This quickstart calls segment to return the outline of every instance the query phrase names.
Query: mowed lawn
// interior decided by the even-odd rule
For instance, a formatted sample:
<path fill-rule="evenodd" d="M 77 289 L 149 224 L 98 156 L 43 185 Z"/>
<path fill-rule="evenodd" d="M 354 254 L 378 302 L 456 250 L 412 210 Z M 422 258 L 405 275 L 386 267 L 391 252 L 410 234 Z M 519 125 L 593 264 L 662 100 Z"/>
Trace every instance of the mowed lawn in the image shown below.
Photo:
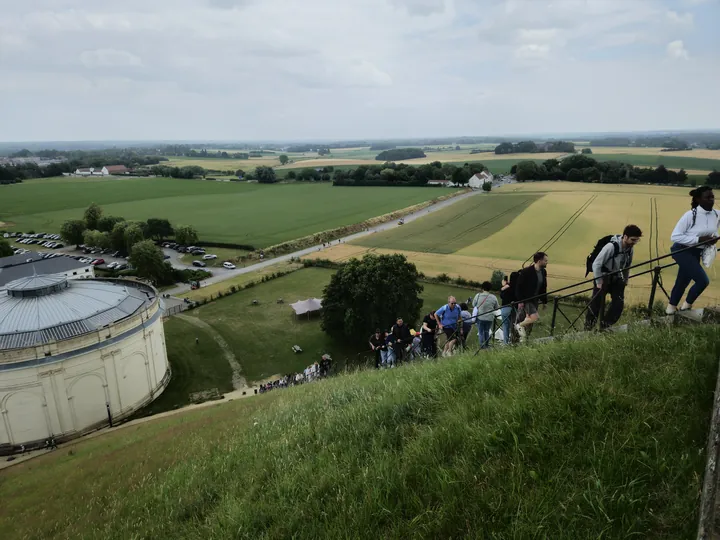
<path fill-rule="evenodd" d="M 245 244 L 264 247 L 330 229 L 355 223 L 425 201 L 451 192 L 445 189 L 407 188 L 390 190 L 381 187 L 335 188 L 328 184 L 293 184 L 271 185 L 158 178 L 102 179 L 58 179 L 34 180 L 14 185 L 0 186 L 0 219 L 10 230 L 58 232 L 64 220 L 81 218 L 85 208 L 92 202 L 102 205 L 106 214 L 141 220 L 151 217 L 167 218 L 174 224 L 192 225 L 198 230 L 201 240 Z"/>
<path fill-rule="evenodd" d="M 354 244 L 375 248 L 396 249 L 434 253 L 452 253 L 492 235 L 508 226 L 534 202 L 542 196 L 535 194 L 511 194 L 500 196 L 489 194 L 480 194 L 457 203 L 450 208 L 436 212 L 402 226 L 357 239 Z"/>
<path fill-rule="evenodd" d="M 340 369 L 346 364 L 355 365 L 365 360 L 368 351 L 336 343 L 321 330 L 319 316 L 296 318 L 290 304 L 299 300 L 321 296 L 334 271 L 321 268 L 305 268 L 290 274 L 220 299 L 190 311 L 188 315 L 198 317 L 218 331 L 232 348 L 243 369 L 243 375 L 252 383 L 275 375 L 298 371 L 319 360 L 322 354 L 330 353 Z M 424 311 L 438 308 L 446 302 L 449 295 L 455 294 L 460 302 L 474 295 L 474 291 L 450 285 L 423 284 Z M 178 342 L 176 350 L 194 349 L 194 330 L 186 333 L 179 332 L 178 323 L 172 319 L 165 326 L 176 331 L 173 336 Z M 296 355 L 290 348 L 298 344 L 304 351 Z M 395 321 L 390 319 L 386 325 L 388 330 Z M 253 300 L 257 300 L 259 305 L 253 305 Z M 368 329 L 369 337 L 373 329 Z"/>

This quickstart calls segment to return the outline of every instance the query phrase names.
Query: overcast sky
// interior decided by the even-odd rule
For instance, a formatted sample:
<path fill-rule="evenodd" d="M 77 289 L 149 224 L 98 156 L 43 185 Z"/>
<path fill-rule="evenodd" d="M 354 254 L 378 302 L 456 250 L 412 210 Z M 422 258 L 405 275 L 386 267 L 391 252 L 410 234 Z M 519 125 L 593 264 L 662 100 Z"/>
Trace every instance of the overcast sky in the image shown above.
<path fill-rule="evenodd" d="M 0 0 L 0 141 L 61 140 L 235 140 L 342 139 L 672 129 L 720 128 L 720 0 L 68 0 Z"/>

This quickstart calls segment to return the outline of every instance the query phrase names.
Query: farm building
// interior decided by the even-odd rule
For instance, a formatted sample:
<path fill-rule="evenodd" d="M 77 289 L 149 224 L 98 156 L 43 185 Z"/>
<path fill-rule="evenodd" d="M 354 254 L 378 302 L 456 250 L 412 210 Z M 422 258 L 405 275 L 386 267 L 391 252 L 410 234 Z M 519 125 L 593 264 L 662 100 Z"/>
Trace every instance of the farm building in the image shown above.
<path fill-rule="evenodd" d="M 100 169 L 91 167 L 89 168 L 77 168 L 74 175 L 81 176 L 100 176 L 123 175 L 129 174 L 132 171 L 123 165 L 112 165 L 108 166 L 105 166 Z"/>
<path fill-rule="evenodd" d="M 0 258 L 0 287 L 18 279 L 37 275 L 54 274 L 59 274 L 70 280 L 79 279 L 89 279 L 95 277 L 93 266 L 87 263 L 82 263 L 70 257 L 56 257 L 43 259 L 38 253 L 31 252 L 24 254 Z"/>
<path fill-rule="evenodd" d="M 476 174 L 470 178 L 469 183 L 470 188 L 482 188 L 482 185 L 487 182 L 493 182 L 494 178 L 493 174 L 487 171 L 483 171 Z"/>
<path fill-rule="evenodd" d="M 44 275 L 14 280 L 0 289 L 0 455 L 15 452 L 23 445 L 28 449 L 41 446 L 50 438 L 60 441 L 69 439 L 128 416 L 161 395 L 170 377 L 158 294 L 154 287 L 128 280 L 70 280 L 60 275 Z"/>

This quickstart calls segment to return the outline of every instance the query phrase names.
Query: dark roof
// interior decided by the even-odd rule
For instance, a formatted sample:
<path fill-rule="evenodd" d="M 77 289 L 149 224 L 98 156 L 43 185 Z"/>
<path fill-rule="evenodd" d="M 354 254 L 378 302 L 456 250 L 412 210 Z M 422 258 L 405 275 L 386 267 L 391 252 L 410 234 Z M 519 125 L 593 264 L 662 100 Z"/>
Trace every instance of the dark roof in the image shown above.
<path fill-rule="evenodd" d="M 128 172 L 129 170 L 126 166 L 122 165 L 111 165 L 104 167 L 107 169 L 109 173 L 120 172 Z"/>
<path fill-rule="evenodd" d="M 30 263 L 22 264 L 0 268 L 0 288 L 11 281 L 35 275 L 42 275 L 62 273 L 88 267 L 88 263 L 82 263 L 69 257 L 60 256 L 52 258 L 36 260 Z M 23 255 L 27 258 L 30 253 Z"/>
<path fill-rule="evenodd" d="M 41 256 L 36 252 L 28 252 L 28 253 L 9 256 L 0 258 L 0 269 L 21 264 L 27 264 L 28 259 L 32 259 L 33 261 L 42 260 Z"/>

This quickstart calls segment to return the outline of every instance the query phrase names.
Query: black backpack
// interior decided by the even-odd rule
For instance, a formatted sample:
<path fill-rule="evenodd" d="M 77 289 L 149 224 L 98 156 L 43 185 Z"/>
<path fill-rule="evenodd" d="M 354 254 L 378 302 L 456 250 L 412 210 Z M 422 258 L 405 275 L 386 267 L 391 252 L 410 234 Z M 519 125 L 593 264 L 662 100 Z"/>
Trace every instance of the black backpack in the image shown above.
<path fill-rule="evenodd" d="M 619 254 L 620 247 L 618 243 L 612 241 L 615 235 L 609 235 L 599 239 L 594 247 L 592 252 L 587 256 L 586 261 L 586 271 L 585 278 L 593 271 L 592 268 L 594 262 L 599 254 L 602 250 L 607 244 L 612 242 L 614 246 L 614 258 Z"/>
<path fill-rule="evenodd" d="M 507 297 L 506 295 L 503 299 L 509 302 L 513 302 L 517 300 L 516 297 L 516 289 L 519 275 L 521 271 L 516 271 L 509 274 L 509 288 L 506 292 Z"/>

